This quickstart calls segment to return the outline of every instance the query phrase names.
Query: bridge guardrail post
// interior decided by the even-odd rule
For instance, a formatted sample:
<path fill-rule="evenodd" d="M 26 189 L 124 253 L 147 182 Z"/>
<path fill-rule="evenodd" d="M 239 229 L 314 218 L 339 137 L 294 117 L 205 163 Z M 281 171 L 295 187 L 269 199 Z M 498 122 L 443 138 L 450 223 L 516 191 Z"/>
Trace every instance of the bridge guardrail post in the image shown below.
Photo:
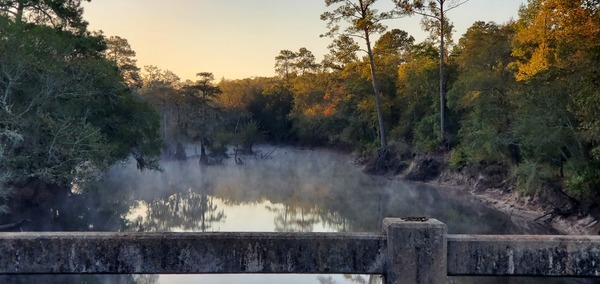
<path fill-rule="evenodd" d="M 386 284 L 409 283 L 425 283 L 430 284 L 443 283 L 447 283 L 447 228 L 445 224 L 435 219 L 419 218 L 385 218 L 383 221 L 382 231 L 387 238 L 387 249 L 386 272 L 384 276 Z"/>

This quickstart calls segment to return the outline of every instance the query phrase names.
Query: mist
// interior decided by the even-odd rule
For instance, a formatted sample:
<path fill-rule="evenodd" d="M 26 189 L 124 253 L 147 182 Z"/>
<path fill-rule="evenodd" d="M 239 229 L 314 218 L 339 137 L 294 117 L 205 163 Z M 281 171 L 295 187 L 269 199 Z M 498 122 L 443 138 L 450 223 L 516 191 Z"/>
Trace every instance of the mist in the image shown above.
<path fill-rule="evenodd" d="M 407 182 L 391 178 L 369 176 L 361 172 L 361 167 L 353 163 L 351 154 L 327 150 L 269 146 L 259 146 L 253 155 L 239 155 L 244 164 L 238 164 L 233 157 L 233 150 L 229 151 L 231 157 L 223 159 L 218 165 L 200 166 L 193 145 L 187 147 L 188 159 L 184 161 L 168 160 L 161 162 L 162 172 L 137 170 L 133 163 L 113 167 L 104 177 L 102 183 L 116 191 L 127 194 L 132 201 L 125 223 L 129 224 L 126 230 L 151 231 L 378 231 L 383 217 L 425 216 L 447 222 L 450 233 L 550 233 L 536 224 L 525 224 L 511 216 L 488 208 L 454 190 L 442 190 L 421 184 Z"/>
<path fill-rule="evenodd" d="M 28 230 L 160 231 L 204 232 L 225 231 L 377 232 L 384 217 L 424 216 L 438 219 L 448 225 L 449 233 L 492 234 L 554 233 L 540 226 L 489 208 L 467 196 L 460 191 L 407 182 L 391 177 L 365 175 L 349 154 L 325 149 L 307 149 L 290 147 L 260 146 L 253 155 L 238 155 L 243 164 L 235 163 L 233 150 L 228 151 L 231 157 L 211 166 L 200 165 L 194 145 L 186 148 L 188 160 L 163 160 L 160 165 L 163 171 L 139 171 L 134 161 L 112 167 L 99 180 L 89 183 L 60 204 L 57 216 L 41 218 L 29 215 L 35 221 Z M 183 274 L 157 277 L 88 276 L 95 283 L 184 283 L 193 279 Z M 357 283 L 364 280 L 369 276 L 334 276 L 296 275 L 284 281 L 296 283 Z M 201 276 L 210 283 L 234 282 L 238 283 L 280 281 L 281 276 L 245 276 Z M 63 277 L 44 278 L 44 283 L 63 283 Z M 20 283 L 25 278 L 7 277 L 5 283 Z"/>

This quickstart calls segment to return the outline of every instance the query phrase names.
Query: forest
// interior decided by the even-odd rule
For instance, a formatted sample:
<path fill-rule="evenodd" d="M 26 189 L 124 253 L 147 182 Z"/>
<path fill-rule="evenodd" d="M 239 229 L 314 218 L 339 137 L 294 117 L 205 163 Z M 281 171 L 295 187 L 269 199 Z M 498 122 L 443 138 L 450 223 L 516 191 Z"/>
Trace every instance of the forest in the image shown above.
<path fill-rule="evenodd" d="M 358 162 L 375 164 L 375 173 L 396 174 L 417 157 L 431 155 L 442 156 L 446 167 L 454 171 L 493 177 L 498 175 L 522 194 L 536 195 L 545 190 L 558 190 L 588 207 L 598 203 L 600 193 L 600 4 L 593 0 L 529 0 L 520 9 L 518 19 L 504 23 L 476 22 L 454 42 L 451 19 L 444 12 L 460 7 L 465 1 L 439 0 L 395 0 L 393 11 L 378 11 L 372 7 L 376 1 L 324 0 L 328 8 L 321 17 L 328 31 L 321 36 L 331 37 L 330 52 L 320 61 L 306 47 L 291 47 L 273 55 L 275 76 L 216 81 L 211 71 L 199 71 L 195 80 L 181 80 L 174 72 L 154 66 L 137 67 L 134 51 L 125 38 L 88 30 L 80 0 L 1 0 L 0 9 L 0 210 L 7 211 L 12 197 L 40 194 L 42 188 L 53 193 L 92 182 L 105 170 L 132 157 L 140 170 L 160 170 L 159 159 L 186 159 L 182 145 L 200 145 L 199 163 L 210 165 L 227 156 L 229 147 L 250 154 L 254 145 L 265 143 L 352 150 Z M 423 17 L 423 27 L 431 35 L 420 43 L 389 19 L 408 16 Z"/>

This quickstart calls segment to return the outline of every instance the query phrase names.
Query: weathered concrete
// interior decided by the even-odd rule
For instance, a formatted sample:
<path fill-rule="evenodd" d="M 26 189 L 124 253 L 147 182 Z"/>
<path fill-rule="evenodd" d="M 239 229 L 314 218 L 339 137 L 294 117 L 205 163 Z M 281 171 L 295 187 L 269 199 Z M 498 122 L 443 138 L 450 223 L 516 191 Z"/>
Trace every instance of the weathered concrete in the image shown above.
<path fill-rule="evenodd" d="M 600 236 L 563 236 L 497 235 L 448 235 L 448 275 L 513 275 L 536 276 L 567 276 L 600 277 Z"/>
<path fill-rule="evenodd" d="M 436 220 L 430 219 L 423 221 L 407 221 L 400 219 L 393 219 L 387 218 L 383 220 L 383 229 L 384 233 L 387 237 L 387 261 L 385 277 L 387 283 L 447 283 L 446 260 L 447 251 L 446 242 L 446 236 L 447 230 L 446 225 Z"/>
<path fill-rule="evenodd" d="M 146 233 L 108 233 L 50 232 L 48 233 L 0 233 L 0 274 L 49 273 L 198 273 L 347 273 L 378 274 L 383 273 L 385 243 L 380 234 L 354 233 Z"/>
<path fill-rule="evenodd" d="M 516 236 L 446 235 L 446 225 L 436 220 L 423 218 L 414 218 L 409 221 L 398 219 L 385 219 L 383 223 L 383 234 L 379 233 L 106 233 L 84 232 L 0 233 L 0 274 L 73 273 L 83 274 L 96 273 L 128 274 L 133 273 L 345 273 L 358 274 L 384 274 L 388 283 L 446 283 L 446 275 L 500 276 L 505 275 L 600 277 L 600 236 Z"/>

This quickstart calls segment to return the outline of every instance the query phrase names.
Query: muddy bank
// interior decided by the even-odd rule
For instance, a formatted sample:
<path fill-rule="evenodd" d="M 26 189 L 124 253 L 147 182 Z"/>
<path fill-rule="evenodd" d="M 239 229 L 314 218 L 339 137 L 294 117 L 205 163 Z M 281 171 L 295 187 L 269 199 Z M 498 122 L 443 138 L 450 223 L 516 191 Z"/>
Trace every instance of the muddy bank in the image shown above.
<path fill-rule="evenodd" d="M 420 182 L 457 191 L 457 194 L 467 194 L 474 199 L 503 212 L 511 218 L 532 221 L 552 228 L 564 234 L 578 234 L 593 235 L 598 234 L 600 227 L 597 216 L 593 216 L 592 210 L 566 195 L 558 187 L 548 184 L 534 196 L 525 196 L 517 192 L 506 168 L 501 165 L 491 164 L 483 165 L 476 170 L 470 169 L 451 169 L 447 166 L 447 158 L 443 155 L 422 155 L 415 157 L 401 173 L 394 176 L 394 178 Z"/>

